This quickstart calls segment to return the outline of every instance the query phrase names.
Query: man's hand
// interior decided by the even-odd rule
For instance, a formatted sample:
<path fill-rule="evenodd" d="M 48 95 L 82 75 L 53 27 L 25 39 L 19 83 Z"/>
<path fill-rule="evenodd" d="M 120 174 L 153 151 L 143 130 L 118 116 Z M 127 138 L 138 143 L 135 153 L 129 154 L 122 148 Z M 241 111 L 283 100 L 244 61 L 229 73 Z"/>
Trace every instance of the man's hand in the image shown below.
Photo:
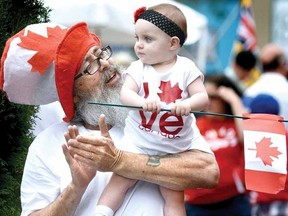
<path fill-rule="evenodd" d="M 105 116 L 101 114 L 99 121 L 99 127 L 101 132 L 101 136 L 97 137 L 94 135 L 80 135 L 75 139 L 69 140 L 69 152 L 73 155 L 76 160 L 80 162 L 88 165 L 93 167 L 97 170 L 102 172 L 113 171 L 113 169 L 120 161 L 122 157 L 123 152 L 115 148 L 114 144 L 110 136 L 109 131 L 107 125 L 105 121 Z"/>
<path fill-rule="evenodd" d="M 79 132 L 77 126 L 73 125 L 75 126 L 69 126 L 68 128 L 68 132 L 64 134 L 67 144 L 68 145 L 62 145 L 63 152 L 65 156 L 67 162 L 70 168 L 70 170 L 72 177 L 72 183 L 75 187 L 82 188 L 86 188 L 96 174 L 96 169 L 92 166 L 90 166 L 77 160 L 74 156 L 75 156 L 72 152 L 68 150 L 69 148 L 69 143 L 75 141 L 77 136 L 79 135 Z"/>

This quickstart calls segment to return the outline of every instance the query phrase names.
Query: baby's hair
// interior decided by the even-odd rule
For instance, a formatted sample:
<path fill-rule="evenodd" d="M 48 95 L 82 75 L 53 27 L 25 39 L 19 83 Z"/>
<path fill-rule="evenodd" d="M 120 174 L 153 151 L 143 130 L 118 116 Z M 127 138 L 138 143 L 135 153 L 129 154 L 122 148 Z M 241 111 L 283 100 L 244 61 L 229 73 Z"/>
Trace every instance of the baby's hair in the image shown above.
<path fill-rule="evenodd" d="M 187 24 L 185 16 L 181 10 L 177 7 L 175 5 L 164 3 L 162 3 L 148 8 L 149 10 L 153 10 L 158 12 L 164 15 L 171 20 L 180 27 L 184 34 L 185 34 L 185 38 L 187 38 Z"/>

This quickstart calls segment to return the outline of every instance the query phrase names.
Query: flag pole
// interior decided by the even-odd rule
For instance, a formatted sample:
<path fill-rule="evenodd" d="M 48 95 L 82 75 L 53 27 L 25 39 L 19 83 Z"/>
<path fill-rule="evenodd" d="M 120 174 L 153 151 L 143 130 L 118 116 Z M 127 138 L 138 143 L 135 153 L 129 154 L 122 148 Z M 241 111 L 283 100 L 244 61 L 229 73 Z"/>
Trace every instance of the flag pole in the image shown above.
<path fill-rule="evenodd" d="M 250 119 L 249 117 L 226 114 L 216 113 L 211 112 L 197 111 L 191 111 L 190 113 L 201 115 L 222 116 L 220 117 L 242 118 L 240 119 Z M 139 106 L 124 105 L 122 104 L 107 103 L 101 102 L 89 101 L 86 103 L 91 104 L 103 106 L 107 106 L 127 108 L 138 109 L 143 109 L 143 107 Z M 161 111 L 171 112 L 171 109 L 161 108 L 160 112 Z M 288 120 L 277 120 L 280 122 L 288 122 Z"/>

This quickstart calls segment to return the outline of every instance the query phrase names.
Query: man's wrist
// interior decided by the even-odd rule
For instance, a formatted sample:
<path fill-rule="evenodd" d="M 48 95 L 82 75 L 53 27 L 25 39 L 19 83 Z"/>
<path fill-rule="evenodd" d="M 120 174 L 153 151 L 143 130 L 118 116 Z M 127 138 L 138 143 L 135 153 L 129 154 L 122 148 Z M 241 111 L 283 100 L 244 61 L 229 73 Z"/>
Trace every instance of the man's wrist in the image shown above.
<path fill-rule="evenodd" d="M 116 156 L 114 161 L 111 166 L 111 171 L 113 171 L 117 165 L 118 166 L 120 164 L 123 158 L 123 151 L 122 151 L 118 149 L 116 149 L 115 152 L 116 152 Z"/>
<path fill-rule="evenodd" d="M 72 194 L 74 195 L 75 193 L 75 196 L 81 196 L 83 195 L 85 191 L 88 186 L 87 184 L 87 186 L 83 186 L 81 187 L 77 186 L 72 182 L 69 184 L 68 185 L 66 189 L 68 192 L 68 193 L 72 195 Z"/>

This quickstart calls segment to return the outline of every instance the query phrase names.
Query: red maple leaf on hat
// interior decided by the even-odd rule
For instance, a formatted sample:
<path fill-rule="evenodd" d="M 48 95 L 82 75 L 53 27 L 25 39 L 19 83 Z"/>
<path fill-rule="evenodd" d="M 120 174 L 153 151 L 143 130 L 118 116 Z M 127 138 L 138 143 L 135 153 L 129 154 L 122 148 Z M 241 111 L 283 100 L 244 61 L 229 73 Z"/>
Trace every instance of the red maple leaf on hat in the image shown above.
<path fill-rule="evenodd" d="M 55 58 L 56 52 L 58 46 L 65 34 L 67 30 L 68 29 L 62 29 L 58 26 L 53 27 L 55 28 L 47 27 L 47 37 L 45 37 L 36 33 L 29 31 L 28 31 L 26 36 L 20 36 L 21 41 L 18 45 L 29 50 L 32 50 L 37 51 L 28 61 L 32 66 L 31 72 L 38 72 L 43 75 L 51 63 Z"/>
<path fill-rule="evenodd" d="M 271 142 L 271 138 L 269 138 L 263 137 L 260 142 L 255 142 L 256 144 L 256 151 L 257 151 L 256 157 L 260 158 L 265 165 L 267 165 L 272 166 L 272 162 L 274 161 L 272 157 L 277 158 L 279 157 L 277 156 L 282 154 L 282 152 L 278 151 L 278 147 L 272 147 L 270 146 L 274 143 Z M 255 150 L 255 149 L 248 149 L 251 150 Z"/>
<path fill-rule="evenodd" d="M 157 93 L 160 98 L 160 100 L 166 103 L 167 104 L 169 104 L 176 101 L 177 99 L 181 99 L 181 95 L 182 91 L 179 87 L 178 83 L 176 84 L 172 87 L 170 81 L 161 81 L 159 88 L 162 92 L 163 93 Z"/>

